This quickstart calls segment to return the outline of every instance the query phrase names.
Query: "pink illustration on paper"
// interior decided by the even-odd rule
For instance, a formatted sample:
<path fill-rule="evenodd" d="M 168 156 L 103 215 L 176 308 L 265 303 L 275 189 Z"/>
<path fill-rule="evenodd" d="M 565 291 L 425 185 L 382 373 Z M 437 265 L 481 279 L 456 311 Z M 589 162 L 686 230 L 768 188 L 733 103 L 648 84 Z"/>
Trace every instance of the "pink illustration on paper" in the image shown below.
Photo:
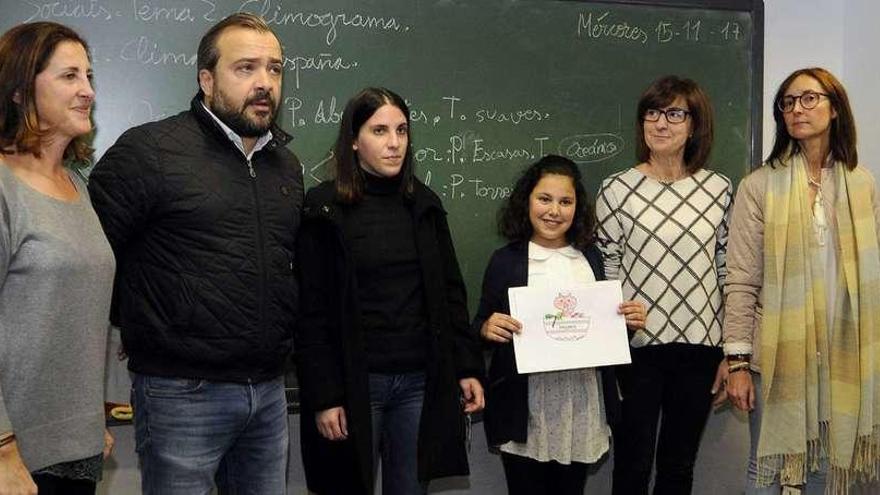
<path fill-rule="evenodd" d="M 544 330 L 549 337 L 555 340 L 562 341 L 575 341 L 580 340 L 586 337 L 591 325 L 592 318 L 589 316 L 577 311 L 578 307 L 578 301 L 576 297 L 570 293 L 564 293 L 560 292 L 554 299 L 553 304 L 557 311 L 554 313 L 545 314 L 543 321 Z"/>

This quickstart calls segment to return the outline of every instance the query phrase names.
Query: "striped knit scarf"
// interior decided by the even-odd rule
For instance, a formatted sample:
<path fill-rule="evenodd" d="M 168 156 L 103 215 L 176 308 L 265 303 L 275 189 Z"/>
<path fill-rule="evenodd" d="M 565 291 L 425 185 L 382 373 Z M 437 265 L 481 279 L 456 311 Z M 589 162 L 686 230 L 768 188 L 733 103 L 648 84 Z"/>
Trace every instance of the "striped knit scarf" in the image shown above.
<path fill-rule="evenodd" d="M 818 470 L 820 458 L 828 458 L 828 493 L 847 494 L 852 482 L 876 479 L 880 462 L 880 257 L 873 208 L 874 180 L 862 167 L 849 172 L 843 164 L 835 163 L 837 241 L 839 245 L 837 273 L 824 274 L 824 264 L 813 230 L 805 159 L 796 154 L 788 165 L 769 170 L 765 208 L 763 320 L 760 338 L 763 411 L 758 448 L 758 486 L 766 486 L 778 479 L 788 493 L 798 493 L 809 471 Z M 826 287 L 838 284 L 832 329 L 827 329 Z"/>

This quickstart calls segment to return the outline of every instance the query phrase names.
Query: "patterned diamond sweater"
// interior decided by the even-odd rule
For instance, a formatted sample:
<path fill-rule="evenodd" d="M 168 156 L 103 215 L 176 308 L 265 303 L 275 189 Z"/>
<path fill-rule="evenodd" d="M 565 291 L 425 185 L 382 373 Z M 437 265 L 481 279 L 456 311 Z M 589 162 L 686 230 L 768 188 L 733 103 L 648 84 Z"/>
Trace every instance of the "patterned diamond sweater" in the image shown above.
<path fill-rule="evenodd" d="M 726 269 L 725 261 L 729 214 L 733 189 L 730 179 L 718 173 L 702 169 L 690 176 L 668 184 L 648 177 L 634 167 L 612 175 L 604 180 L 597 197 L 598 244 L 603 254 L 607 279 L 621 279 L 624 298 L 644 301 L 648 309 L 646 328 L 634 333 L 630 342 L 633 347 L 671 343 L 684 343 L 717 346 L 721 344 L 722 290 Z"/>

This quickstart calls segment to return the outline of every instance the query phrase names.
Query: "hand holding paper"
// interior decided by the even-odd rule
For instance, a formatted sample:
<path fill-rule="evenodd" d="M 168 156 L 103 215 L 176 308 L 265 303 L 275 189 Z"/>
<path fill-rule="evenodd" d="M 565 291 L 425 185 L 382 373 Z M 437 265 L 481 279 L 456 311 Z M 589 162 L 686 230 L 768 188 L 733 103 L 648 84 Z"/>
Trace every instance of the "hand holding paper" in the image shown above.
<path fill-rule="evenodd" d="M 635 327 L 644 324 L 644 306 L 637 302 L 622 303 L 622 294 L 620 281 L 604 281 L 567 287 L 547 288 L 521 287 L 509 289 L 511 316 L 522 324 L 522 333 L 512 335 L 518 372 L 527 373 L 591 367 L 626 363 L 630 362 L 628 336 L 625 330 L 627 323 Z"/>

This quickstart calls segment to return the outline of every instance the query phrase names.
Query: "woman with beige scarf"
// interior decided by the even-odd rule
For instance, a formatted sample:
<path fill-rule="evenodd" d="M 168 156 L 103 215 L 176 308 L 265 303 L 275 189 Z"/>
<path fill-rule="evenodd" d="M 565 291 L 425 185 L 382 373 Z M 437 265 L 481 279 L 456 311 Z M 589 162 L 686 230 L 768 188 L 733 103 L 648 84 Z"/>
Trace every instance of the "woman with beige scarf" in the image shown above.
<path fill-rule="evenodd" d="M 818 67 L 797 70 L 783 81 L 774 100 L 775 144 L 764 166 L 751 173 L 739 186 L 731 221 L 725 293 L 724 349 L 729 366 L 728 394 L 735 407 L 750 412 L 751 448 L 746 494 L 847 493 L 854 482 L 877 479 L 880 462 L 880 252 L 877 238 L 880 209 L 873 176 L 857 162 L 855 123 L 844 87 L 831 73 Z"/>

